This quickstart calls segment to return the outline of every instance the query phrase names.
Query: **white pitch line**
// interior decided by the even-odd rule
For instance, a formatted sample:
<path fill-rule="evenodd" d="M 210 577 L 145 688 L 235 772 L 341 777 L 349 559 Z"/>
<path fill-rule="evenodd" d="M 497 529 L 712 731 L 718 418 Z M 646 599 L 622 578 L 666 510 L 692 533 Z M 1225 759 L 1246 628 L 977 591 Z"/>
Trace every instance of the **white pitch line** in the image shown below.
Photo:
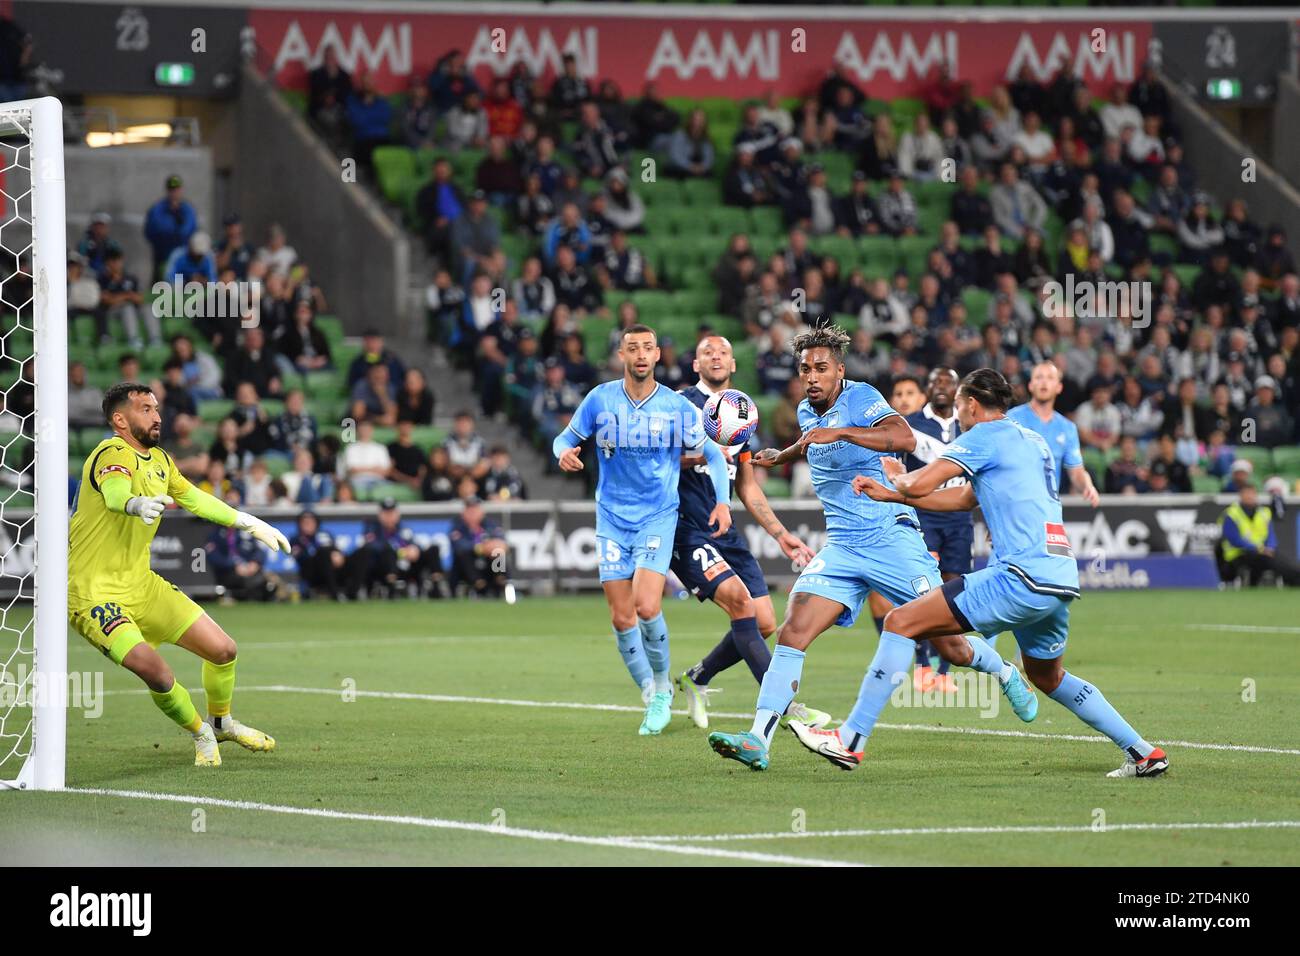
<path fill-rule="evenodd" d="M 634 838 L 644 842 L 724 842 L 754 840 L 910 836 L 1068 833 L 1105 833 L 1117 831 L 1231 830 L 1300 828 L 1300 821 L 1253 821 L 1240 821 L 1180 823 L 1144 823 L 1106 824 L 1102 829 L 1095 829 L 1089 824 L 1068 825 L 955 826 L 951 827 L 861 829 L 848 829 L 813 831 L 780 831 L 761 833 L 661 836 L 639 836 Z"/>
<path fill-rule="evenodd" d="M 1185 629 L 1204 631 L 1224 631 L 1248 633 L 1271 633 L 1300 634 L 1300 627 L 1294 626 L 1271 626 L 1236 624 L 1190 624 L 1184 625 Z"/>
<path fill-rule="evenodd" d="M 694 846 L 678 845 L 663 839 L 647 842 L 634 837 L 598 837 L 464 821 L 414 816 L 365 813 L 301 807 L 191 795 L 97 788 L 65 788 L 65 793 L 154 801 L 360 822 L 368 822 L 480 833 L 531 840 L 728 859 L 760 863 L 823 867 L 847 867 L 864 865 L 851 862 L 745 851 L 717 850 Z"/>
<path fill-rule="evenodd" d="M 417 693 L 355 690 L 350 692 L 356 696 L 379 699 L 410 700 L 438 703 L 456 703 L 634 713 L 642 713 L 643 708 L 629 705 L 547 701 Z M 919 724 L 881 722 L 876 726 L 883 729 L 1068 741 L 1112 743 L 1108 738 L 1098 735 L 1080 735 Z M 1300 756 L 1300 749 L 1292 749 L 1172 740 L 1153 740 L 1157 745 L 1230 752 L 1262 753 Z M 343 689 L 311 688 L 282 685 L 266 685 L 237 688 L 241 692 L 298 693 L 340 696 Z M 711 712 L 711 716 L 729 719 L 753 719 L 753 713 L 727 712 Z M 685 715 L 686 711 L 677 709 L 674 713 Z M 126 693 L 144 693 L 144 691 L 129 691 Z"/>

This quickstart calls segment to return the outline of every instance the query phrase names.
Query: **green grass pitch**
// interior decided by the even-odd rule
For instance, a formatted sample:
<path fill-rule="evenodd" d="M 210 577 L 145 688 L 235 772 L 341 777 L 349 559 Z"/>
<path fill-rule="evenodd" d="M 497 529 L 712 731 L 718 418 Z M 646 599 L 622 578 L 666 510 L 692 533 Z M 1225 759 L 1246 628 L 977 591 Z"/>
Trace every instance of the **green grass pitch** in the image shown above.
<path fill-rule="evenodd" d="M 1300 853 L 1300 602 L 1292 592 L 1088 593 L 1075 607 L 1067 667 L 1096 684 L 1147 739 L 1166 742 L 1172 770 L 1155 780 L 1106 779 L 1121 757 L 1109 743 L 1061 738 L 1093 733 L 1048 699 L 1028 728 L 1008 711 L 982 718 L 975 709 L 888 707 L 859 770 L 847 774 L 805 752 L 786 731 L 777 733 L 770 771 L 758 774 L 716 756 L 684 715 L 657 739 L 637 736 L 639 700 L 614 649 L 600 597 L 524 600 L 512 607 L 483 601 L 212 607 L 212 613 L 241 644 L 235 714 L 278 737 L 275 754 L 251 754 L 225 743 L 221 769 L 196 770 L 188 738 L 159 714 L 129 675 L 108 666 L 103 716 L 68 715 L 67 793 L 0 793 L 0 845 L 8 862 L 270 864 L 612 864 L 660 865 L 788 863 L 1083 865 L 1297 865 Z M 810 650 L 800 698 L 843 718 L 877 641 L 868 622 L 824 635 Z M 723 614 L 692 601 L 667 604 L 675 672 L 695 662 L 721 634 Z M 757 688 L 742 664 L 715 680 L 715 729 L 746 729 Z M 106 660 L 73 634 L 69 670 L 104 670 Z M 200 691 L 198 662 L 181 650 L 164 650 L 185 685 Z"/>

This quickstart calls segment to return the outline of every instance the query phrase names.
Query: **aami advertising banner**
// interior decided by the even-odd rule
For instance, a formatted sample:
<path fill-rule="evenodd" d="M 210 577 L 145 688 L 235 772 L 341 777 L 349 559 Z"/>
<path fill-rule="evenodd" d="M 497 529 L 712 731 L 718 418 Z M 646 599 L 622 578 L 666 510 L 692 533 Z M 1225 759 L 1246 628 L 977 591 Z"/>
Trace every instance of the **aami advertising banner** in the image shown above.
<path fill-rule="evenodd" d="M 1096 511 L 1078 500 L 1067 500 L 1064 509 L 1065 526 L 1079 563 L 1083 589 L 1212 588 L 1219 583 L 1212 554 L 1220 533 L 1220 517 L 1232 497 L 1171 496 L 1107 497 Z M 594 504 L 586 501 L 489 506 L 488 515 L 500 524 L 509 543 L 508 572 L 516 584 L 532 590 L 598 588 Z M 152 566 L 155 571 L 195 596 L 212 594 L 216 583 L 202 556 L 214 527 L 177 509 L 167 512 L 153 543 Z M 35 562 L 30 513 L 14 512 L 0 522 L 0 596 L 12 597 Z M 449 566 L 449 532 L 460 507 L 453 505 L 403 505 L 402 520 L 422 547 L 437 546 Z M 733 516 L 774 589 L 788 587 L 797 574 L 776 544 L 739 506 Z M 823 513 L 815 501 L 773 502 L 773 509 L 784 524 L 816 550 L 826 542 Z M 321 510 L 321 524 L 344 552 L 351 552 L 360 541 L 367 520 L 375 516 L 373 505 Z M 1280 552 L 1295 558 L 1300 530 L 1300 498 L 1294 498 L 1276 525 Z M 291 537 L 295 532 L 296 511 L 263 510 L 260 514 Z M 988 532 L 976 514 L 975 565 L 984 565 L 990 551 Z M 292 558 L 267 554 L 267 567 L 291 580 L 297 576 Z M 30 598 L 30 578 L 22 591 Z"/>
<path fill-rule="evenodd" d="M 664 95 L 755 97 L 772 88 L 789 97 L 810 92 L 835 58 L 875 97 L 912 96 L 945 63 L 981 95 L 1027 68 L 1034 78 L 1047 82 L 1064 67 L 1103 91 L 1116 81 L 1132 82 L 1146 57 L 1153 27 L 1149 21 L 1109 21 L 1102 16 L 1075 20 L 989 22 L 840 18 L 827 11 L 800 11 L 777 17 L 698 15 L 693 10 L 669 17 L 585 6 L 580 13 L 550 11 L 536 13 L 496 12 L 487 7 L 459 12 L 346 13 L 254 8 L 248 15 L 258 43 L 281 83 L 300 86 L 327 46 L 335 49 L 346 69 L 371 73 L 383 92 L 399 92 L 411 72 L 426 73 L 445 52 L 458 47 L 480 80 L 508 71 L 521 61 L 537 76 L 559 73 L 563 55 L 573 53 L 583 76 L 613 79 L 628 96 L 638 94 L 647 81 L 656 81 Z"/>

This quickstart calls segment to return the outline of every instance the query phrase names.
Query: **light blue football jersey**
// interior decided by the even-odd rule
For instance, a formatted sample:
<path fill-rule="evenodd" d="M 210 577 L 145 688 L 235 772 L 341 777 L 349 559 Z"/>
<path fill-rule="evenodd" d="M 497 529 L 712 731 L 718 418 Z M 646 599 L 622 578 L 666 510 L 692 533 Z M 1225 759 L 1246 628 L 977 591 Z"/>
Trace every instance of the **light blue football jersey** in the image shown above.
<path fill-rule="evenodd" d="M 896 457 L 889 453 L 875 451 L 844 441 L 806 447 L 814 490 L 824 507 L 828 541 L 855 546 L 867 544 L 903 517 L 919 528 L 919 519 L 911 506 L 880 503 L 852 492 L 852 479 L 858 475 L 870 476 L 885 486 L 892 488 L 879 463 L 882 457 Z M 798 420 L 801 431 L 806 432 L 812 428 L 872 427 L 891 415 L 898 415 L 874 386 L 863 382 L 845 381 L 840 395 L 824 415 L 818 416 L 806 398 L 798 407 Z"/>
<path fill-rule="evenodd" d="M 1078 567 L 1064 528 L 1053 455 L 1041 435 L 1006 417 L 977 424 L 949 444 L 940 457 L 956 462 L 970 479 L 992 539 L 991 565 L 1001 565 L 1018 574 L 1032 590 L 1077 597 L 1079 585 Z"/>
<path fill-rule="evenodd" d="M 1074 423 L 1059 412 L 1054 411 L 1052 416 L 1046 423 L 1038 417 L 1028 402 L 1010 409 L 1006 417 L 1043 437 L 1054 458 L 1057 484 L 1055 490 L 1060 492 L 1066 469 L 1083 465 L 1078 429 Z"/>
<path fill-rule="evenodd" d="M 593 436 L 600 467 L 596 491 L 598 525 L 605 521 L 623 529 L 645 526 L 677 511 L 681 452 L 701 448 L 706 440 L 698 409 L 687 398 L 660 384 L 644 401 L 634 402 L 628 397 L 621 379 L 596 386 L 584 398 L 566 428 L 579 442 Z"/>

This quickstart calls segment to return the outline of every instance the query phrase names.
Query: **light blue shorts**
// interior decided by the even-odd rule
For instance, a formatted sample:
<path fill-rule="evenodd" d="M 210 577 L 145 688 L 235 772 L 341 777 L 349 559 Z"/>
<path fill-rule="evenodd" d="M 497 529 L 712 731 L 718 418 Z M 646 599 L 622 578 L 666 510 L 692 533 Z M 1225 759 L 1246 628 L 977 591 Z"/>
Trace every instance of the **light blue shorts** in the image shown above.
<path fill-rule="evenodd" d="M 837 543 L 827 543 L 804 569 L 791 590 L 791 594 L 802 592 L 812 593 L 842 604 L 845 609 L 836 622 L 837 626 L 852 627 L 870 591 L 876 591 L 896 605 L 902 605 L 940 586 L 942 581 L 936 560 L 927 549 L 921 531 L 908 523 L 897 523 L 886 532 L 881 542 L 869 548 L 857 548 Z"/>
<path fill-rule="evenodd" d="M 994 636 L 1008 629 L 1012 632 L 1024 656 L 1040 659 L 1055 659 L 1063 654 L 1067 645 L 1071 598 L 1034 590 L 1026 581 L 1005 566 L 992 565 L 948 582 L 944 585 L 944 594 L 955 617 L 962 626 L 987 636 Z"/>
<path fill-rule="evenodd" d="M 645 568 L 663 575 L 667 574 L 672 557 L 678 515 L 673 511 L 666 516 L 637 529 L 626 529 L 607 521 L 597 520 L 597 544 L 599 564 L 599 578 L 601 582 L 631 579 L 637 568 Z"/>

